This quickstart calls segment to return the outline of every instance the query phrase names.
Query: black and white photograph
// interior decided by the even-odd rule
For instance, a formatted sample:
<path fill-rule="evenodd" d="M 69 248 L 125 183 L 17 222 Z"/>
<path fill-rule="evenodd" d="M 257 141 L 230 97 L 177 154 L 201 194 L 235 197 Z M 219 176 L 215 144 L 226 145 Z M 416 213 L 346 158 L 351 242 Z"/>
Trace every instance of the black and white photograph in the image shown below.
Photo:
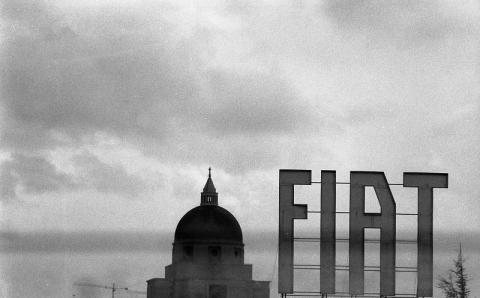
<path fill-rule="evenodd" d="M 0 13 L 0 298 L 192 298 L 395 297 L 480 298 L 480 1 L 476 0 L 259 0 L 177 0 L 1 0 Z"/>

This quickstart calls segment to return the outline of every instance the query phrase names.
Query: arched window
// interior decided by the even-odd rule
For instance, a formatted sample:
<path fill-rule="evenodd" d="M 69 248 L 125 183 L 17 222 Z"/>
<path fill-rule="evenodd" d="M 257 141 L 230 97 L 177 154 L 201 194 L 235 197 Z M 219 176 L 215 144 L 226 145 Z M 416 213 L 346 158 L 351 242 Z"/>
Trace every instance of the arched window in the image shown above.
<path fill-rule="evenodd" d="M 192 261 L 193 259 L 193 246 L 191 245 L 187 245 L 183 246 L 183 259 L 187 261 Z"/>
<path fill-rule="evenodd" d="M 235 248 L 234 250 L 234 254 L 235 258 L 241 258 L 242 256 L 242 252 L 241 248 Z"/>
<path fill-rule="evenodd" d="M 209 258 L 210 262 L 211 262 L 215 263 L 220 262 L 221 258 L 221 247 L 219 246 L 211 246 L 208 248 L 209 254 Z"/>

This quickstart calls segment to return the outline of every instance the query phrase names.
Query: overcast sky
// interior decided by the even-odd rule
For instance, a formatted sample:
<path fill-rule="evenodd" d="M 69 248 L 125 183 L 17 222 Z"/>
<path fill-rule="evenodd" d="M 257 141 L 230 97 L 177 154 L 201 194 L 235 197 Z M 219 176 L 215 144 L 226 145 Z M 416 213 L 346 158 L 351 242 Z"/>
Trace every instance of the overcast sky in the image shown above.
<path fill-rule="evenodd" d="M 274 270 L 278 204 L 278 169 L 283 168 L 311 169 L 317 181 L 321 170 L 336 170 L 338 179 L 347 182 L 350 170 L 384 171 L 390 183 L 401 183 L 404 171 L 449 172 L 449 188 L 435 191 L 434 230 L 438 243 L 437 248 L 447 259 L 434 274 L 447 270 L 459 240 L 465 243 L 466 254 L 479 256 L 476 247 L 480 241 L 480 167 L 479 24 L 479 1 L 374 1 L 342 0 L 306 1 L 139 1 L 50 1 L 6 0 L 1 4 L 0 191 L 0 221 L 3 256 L 0 265 L 0 295 L 17 298 L 38 291 L 49 297 L 71 296 L 72 282 L 86 275 L 92 283 L 135 282 L 144 290 L 144 279 L 163 275 L 163 267 L 170 262 L 169 252 L 175 226 L 184 213 L 198 204 L 210 165 L 221 204 L 236 216 L 244 231 L 247 257 L 259 271 L 254 271 L 257 279 L 271 280 Z M 415 192 L 397 187 L 394 191 L 398 211 L 415 209 Z M 303 199 L 318 202 L 318 186 L 310 186 Z M 123 233 L 134 240 L 115 245 Z M 23 285 L 25 277 L 34 283 L 30 287 Z M 348 192 L 341 192 L 341 200 L 348 200 Z M 116 260 L 118 250 L 125 258 Z M 55 266 L 63 268 L 60 278 Z M 479 284 L 480 274 L 472 272 Z M 64 238 L 65 247 L 56 243 Z M 24 292 L 15 292 L 21 284 Z"/>

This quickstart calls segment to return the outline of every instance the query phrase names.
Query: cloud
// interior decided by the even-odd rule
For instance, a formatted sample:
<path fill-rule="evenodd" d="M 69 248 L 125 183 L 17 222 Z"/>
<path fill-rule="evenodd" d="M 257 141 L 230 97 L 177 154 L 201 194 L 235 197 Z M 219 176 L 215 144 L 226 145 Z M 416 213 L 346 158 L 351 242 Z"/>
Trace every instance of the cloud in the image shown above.
<path fill-rule="evenodd" d="M 103 162 L 93 155 L 89 154 L 81 154 L 73 157 L 73 161 L 77 172 L 76 176 L 77 184 L 86 188 L 92 188 L 101 193 L 113 193 L 121 196 L 132 197 L 138 196 L 145 190 L 146 184 L 142 179 L 132 174 L 127 173 L 125 169 L 120 164 L 108 164 Z"/>
<path fill-rule="evenodd" d="M 309 118 L 308 111 L 303 110 L 298 99 L 299 95 L 289 87 L 286 80 L 272 75 L 260 73 L 237 73 L 221 71 L 210 72 L 209 78 L 211 94 L 211 105 L 205 108 L 207 122 L 214 132 L 225 135 L 234 134 L 271 134 L 292 132 L 305 123 L 305 118 Z"/>
<path fill-rule="evenodd" d="M 73 180 L 68 175 L 57 170 L 55 166 L 42 157 L 36 156 L 28 156 L 20 154 L 14 154 L 11 159 L 3 162 L 1 166 L 0 183 L 2 199 L 15 198 L 19 187 L 24 192 L 28 194 L 38 194 L 72 188 L 75 184 Z"/>
<path fill-rule="evenodd" d="M 405 1 L 396 1 L 382 2 L 366 0 L 362 1 L 346 0 L 338 1 L 327 1 L 321 5 L 322 11 L 338 25 L 340 29 L 347 30 L 351 32 L 363 32 L 371 38 L 376 39 L 395 40 L 397 44 L 402 44 L 410 46 L 443 39 L 449 35 L 457 34 L 465 32 L 464 21 L 458 19 L 449 10 L 445 3 L 433 2 Z"/>
<path fill-rule="evenodd" d="M 93 189 L 101 193 L 109 193 L 127 197 L 134 197 L 139 195 L 146 189 L 146 183 L 138 177 L 132 174 L 127 173 L 125 169 L 119 164 L 110 164 L 103 162 L 91 154 L 84 153 L 75 155 L 72 159 L 74 164 L 74 173 L 68 173 L 60 171 L 57 167 L 44 157 L 40 156 L 29 156 L 21 154 L 14 154 L 0 165 L 0 188 L 2 199 L 7 200 L 15 198 L 20 195 L 36 195 L 61 191 L 77 191 L 83 189 Z"/>
<path fill-rule="evenodd" d="M 3 136 L 4 144 L 16 148 L 26 147 L 31 150 L 44 147 L 51 148 L 60 144 L 56 136 L 60 136 L 63 141 L 74 142 L 83 136 L 102 131 L 117 135 L 147 135 L 161 139 L 163 134 L 168 128 L 164 121 L 171 105 L 185 97 L 193 86 L 189 81 L 190 75 L 188 70 L 179 63 L 174 54 L 175 49 L 166 49 L 161 42 L 154 44 L 139 40 L 134 32 L 127 34 L 121 28 L 110 36 L 104 36 L 118 23 L 113 20 L 102 27 L 88 28 L 95 30 L 91 36 L 80 30 L 72 35 L 58 36 L 52 41 L 48 36 L 35 34 L 42 24 L 36 24 L 36 18 L 29 18 L 27 24 L 18 24 L 26 30 L 25 36 L 19 36 L 17 31 L 10 32 L 12 41 L 7 45 L 4 62 L 7 70 L 3 80 L 6 93 L 4 106 L 8 116 Z M 43 24 L 52 32 L 74 31 L 69 26 L 65 30 L 56 23 Z M 95 21 L 86 17 L 85 23 Z M 42 12 L 48 16 L 49 10 Z M 132 44 L 141 49 L 132 48 Z"/>
<path fill-rule="evenodd" d="M 122 140 L 149 154 L 161 157 L 168 155 L 167 162 L 195 163 L 209 163 L 217 159 L 229 169 L 234 169 L 238 162 L 230 159 L 231 152 L 236 150 L 239 142 L 253 149 L 237 153 L 254 160 L 248 166 L 259 167 L 265 164 L 275 164 L 281 156 L 268 149 L 275 145 L 273 137 L 293 135 L 297 127 L 307 127 L 312 117 L 309 109 L 303 109 L 301 94 L 282 74 L 262 67 L 232 69 L 226 61 L 217 61 L 216 43 L 226 32 L 209 18 L 213 10 L 205 11 L 206 19 L 198 15 L 199 23 L 185 23 L 181 17 L 183 7 L 172 5 L 156 15 L 146 6 L 129 5 L 117 7 L 113 13 L 109 7 L 93 8 L 78 14 L 54 4 L 48 5 L 42 2 L 30 7 L 28 1 L 19 2 L 9 1 L 4 9 L 4 14 L 11 25 L 6 31 L 8 42 L 2 56 L 4 94 L 2 104 L 5 116 L 1 135 L 4 150 L 41 154 L 59 148 L 74 149 L 86 144 L 99 133 Z M 258 144 L 258 139 L 270 144 L 264 148 Z M 208 152 L 194 152 L 200 147 L 208 148 Z M 217 146 L 209 146 L 212 140 L 221 144 Z M 244 52 L 243 47 L 237 47 L 238 52 Z M 215 12 L 220 19 L 223 13 Z"/>

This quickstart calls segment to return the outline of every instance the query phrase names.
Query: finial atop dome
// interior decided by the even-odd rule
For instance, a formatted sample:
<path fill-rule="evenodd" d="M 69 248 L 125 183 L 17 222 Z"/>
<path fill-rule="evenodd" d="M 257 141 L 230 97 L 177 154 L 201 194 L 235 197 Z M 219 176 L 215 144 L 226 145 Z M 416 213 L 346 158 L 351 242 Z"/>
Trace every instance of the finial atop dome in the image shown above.
<path fill-rule="evenodd" d="M 211 167 L 209 167 L 209 171 L 208 178 L 201 194 L 201 205 L 218 205 L 218 194 L 212 180 L 211 175 Z"/>

